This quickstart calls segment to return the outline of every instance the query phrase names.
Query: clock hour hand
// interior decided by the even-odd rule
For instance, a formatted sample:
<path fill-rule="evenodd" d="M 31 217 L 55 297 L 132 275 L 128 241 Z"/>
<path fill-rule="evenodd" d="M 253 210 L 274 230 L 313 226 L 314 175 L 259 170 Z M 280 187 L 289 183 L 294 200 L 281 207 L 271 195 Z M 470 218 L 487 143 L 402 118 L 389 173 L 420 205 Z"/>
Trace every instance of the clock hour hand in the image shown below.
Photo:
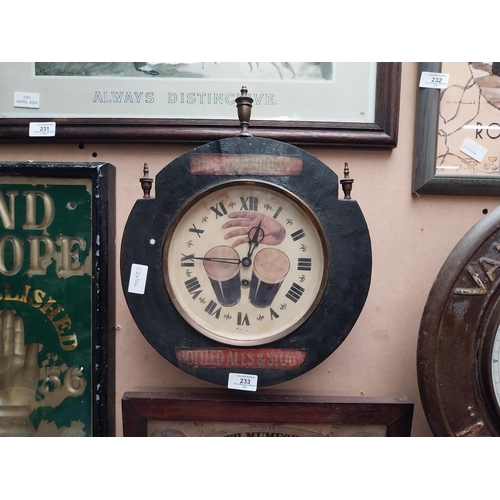
<path fill-rule="evenodd" d="M 250 229 L 248 233 L 249 241 L 249 247 L 247 255 L 248 258 L 251 258 L 253 252 L 258 245 L 260 241 L 262 241 L 264 234 L 263 230 L 261 229 L 262 219 L 257 226 L 253 228 Z M 262 238 L 258 238 L 260 237 L 261 230 L 262 232 Z M 252 231 L 253 229 L 254 231 L 253 235 L 251 235 Z"/>

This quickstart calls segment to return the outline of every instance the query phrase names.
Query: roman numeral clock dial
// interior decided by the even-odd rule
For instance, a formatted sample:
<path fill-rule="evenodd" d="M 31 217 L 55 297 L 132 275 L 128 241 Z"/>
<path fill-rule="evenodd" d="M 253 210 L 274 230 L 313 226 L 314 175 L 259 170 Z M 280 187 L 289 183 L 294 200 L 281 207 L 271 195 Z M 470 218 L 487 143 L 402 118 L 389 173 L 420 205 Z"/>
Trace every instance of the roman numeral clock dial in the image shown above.
<path fill-rule="evenodd" d="M 188 322 L 201 333 L 224 344 L 245 346 L 269 343 L 286 335 L 309 317 L 320 299 L 324 290 L 329 259 L 324 235 L 314 214 L 306 205 L 290 192 L 264 182 L 238 181 L 205 192 L 189 204 L 179 216 L 165 243 L 163 269 L 167 290 L 178 310 Z"/>

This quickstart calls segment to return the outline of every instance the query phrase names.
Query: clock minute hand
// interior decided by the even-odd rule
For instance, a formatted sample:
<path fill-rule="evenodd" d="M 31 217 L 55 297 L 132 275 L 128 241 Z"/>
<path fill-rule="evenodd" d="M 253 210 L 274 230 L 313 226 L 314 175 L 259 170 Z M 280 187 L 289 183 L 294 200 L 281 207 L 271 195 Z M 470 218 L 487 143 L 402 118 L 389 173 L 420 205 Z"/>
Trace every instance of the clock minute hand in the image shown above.
<path fill-rule="evenodd" d="M 226 263 L 235 264 L 239 264 L 242 262 L 241 259 L 237 258 L 221 257 L 212 257 L 214 258 L 206 257 L 196 257 L 193 255 L 189 255 L 191 256 L 184 256 L 188 259 L 191 259 L 207 261 Z"/>

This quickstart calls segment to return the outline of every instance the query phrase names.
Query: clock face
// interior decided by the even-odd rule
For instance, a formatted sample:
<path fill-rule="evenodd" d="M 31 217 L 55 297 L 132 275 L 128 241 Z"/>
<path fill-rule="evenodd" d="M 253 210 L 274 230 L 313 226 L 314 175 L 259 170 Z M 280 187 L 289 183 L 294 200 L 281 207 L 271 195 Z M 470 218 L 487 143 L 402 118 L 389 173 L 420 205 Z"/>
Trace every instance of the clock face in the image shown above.
<path fill-rule="evenodd" d="M 500 370 L 499 366 L 500 362 L 500 289 L 493 287 L 492 291 L 485 303 L 486 310 L 484 315 L 485 319 L 481 324 L 478 330 L 479 343 L 477 347 L 477 373 L 479 384 L 479 388 L 488 413 L 492 415 L 492 419 L 500 429 Z"/>
<path fill-rule="evenodd" d="M 235 181 L 210 189 L 190 201 L 174 222 L 166 240 L 163 252 L 163 276 L 167 290 L 176 308 L 188 323 L 201 333 L 223 344 L 247 346 L 265 344 L 283 337 L 307 320 L 321 298 L 324 290 L 328 266 L 328 254 L 323 231 L 311 210 L 297 197 L 288 191 L 263 182 L 247 181 Z"/>
<path fill-rule="evenodd" d="M 491 374 L 491 382 L 494 393 L 496 400 L 496 406 L 498 410 L 500 407 L 500 342 L 500 327 L 497 328 L 493 343 L 491 354 L 489 358 Z"/>

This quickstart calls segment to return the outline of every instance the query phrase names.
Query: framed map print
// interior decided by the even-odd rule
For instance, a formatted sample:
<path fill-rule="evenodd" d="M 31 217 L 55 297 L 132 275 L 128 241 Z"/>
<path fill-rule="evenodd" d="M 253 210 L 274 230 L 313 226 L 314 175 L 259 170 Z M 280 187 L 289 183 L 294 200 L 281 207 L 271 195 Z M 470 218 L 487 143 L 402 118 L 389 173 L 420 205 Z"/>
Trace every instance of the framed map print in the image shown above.
<path fill-rule="evenodd" d="M 419 75 L 432 74 L 438 78 L 445 78 L 447 82 L 444 88 L 418 87 L 417 120 L 413 184 L 413 192 L 417 194 L 496 195 L 500 193 L 500 106 L 498 96 L 500 92 L 500 62 L 472 62 L 444 63 L 420 63 Z"/>

